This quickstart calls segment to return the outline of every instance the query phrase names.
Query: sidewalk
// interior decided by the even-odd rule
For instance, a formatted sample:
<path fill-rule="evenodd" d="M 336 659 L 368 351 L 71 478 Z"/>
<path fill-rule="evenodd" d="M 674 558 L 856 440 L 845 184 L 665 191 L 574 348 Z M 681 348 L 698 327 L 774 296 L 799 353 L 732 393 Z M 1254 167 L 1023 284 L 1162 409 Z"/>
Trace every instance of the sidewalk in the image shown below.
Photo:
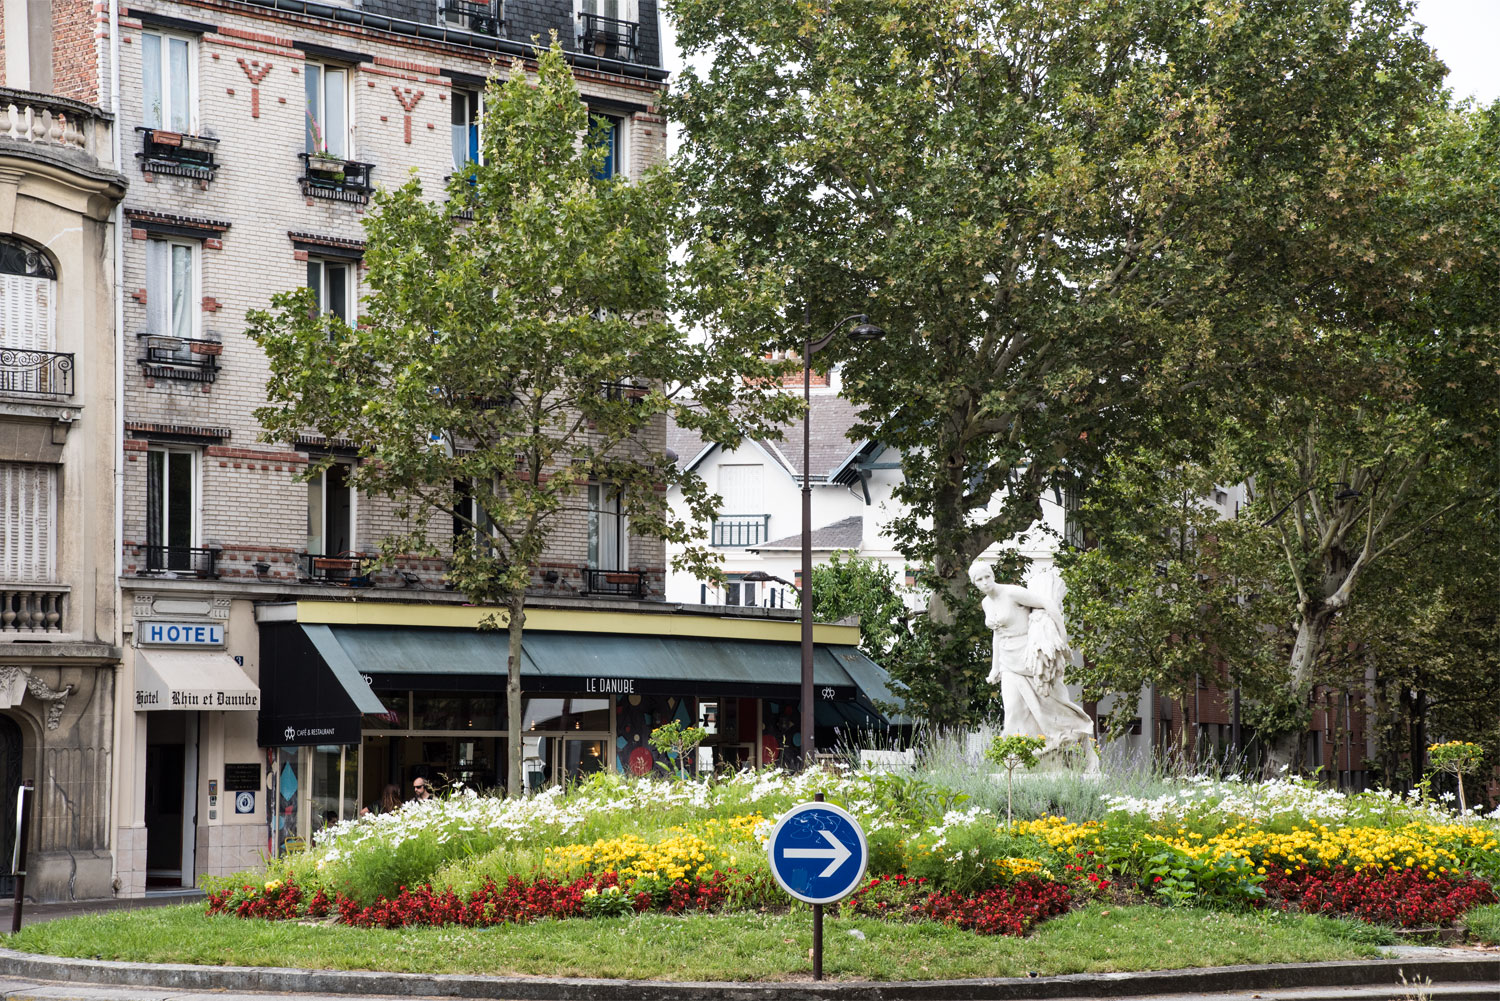
<path fill-rule="evenodd" d="M 1184 1001 L 1188 998 L 1220 997 L 1225 1001 L 1391 1001 L 1424 998 L 1446 1001 L 1493 1001 L 1500 996 L 1500 950 L 1404 947 L 1392 959 L 1122 973 L 898 983 L 862 981 L 728 982 L 713 983 L 399 973 L 130 963 L 41 956 L 0 948 L 0 974 L 12 979 L 3 985 L 3 997 L 121 1001 L 149 998 L 178 1001 L 234 997 L 256 993 L 303 997 L 430 998 L 503 998 L 512 1001 L 1042 1001 L 1112 998 Z"/>
<path fill-rule="evenodd" d="M 128 910 L 146 907 L 170 906 L 204 899 L 204 891 L 197 889 L 174 889 L 168 890 L 149 891 L 146 896 L 134 898 L 106 898 L 94 900 L 50 903 L 25 903 L 22 912 L 23 927 L 60 918 L 74 917 L 114 910 Z M 8 897 L 0 901 L 0 935 L 9 933 L 14 909 L 14 901 Z"/>

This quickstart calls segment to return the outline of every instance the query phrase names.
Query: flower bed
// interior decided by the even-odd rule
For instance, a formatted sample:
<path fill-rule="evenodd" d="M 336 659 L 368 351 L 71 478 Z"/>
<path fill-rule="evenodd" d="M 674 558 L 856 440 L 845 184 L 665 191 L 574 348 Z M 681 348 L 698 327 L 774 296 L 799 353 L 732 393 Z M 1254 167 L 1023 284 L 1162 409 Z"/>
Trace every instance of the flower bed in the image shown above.
<path fill-rule="evenodd" d="M 353 926 L 479 925 L 641 913 L 763 909 L 788 903 L 770 875 L 763 844 L 778 813 L 820 791 L 857 815 L 869 836 L 871 880 L 843 904 L 853 912 L 901 920 L 940 920 L 982 934 L 1020 934 L 1082 900 L 1099 897 L 1227 909 L 1276 907 L 1403 926 L 1451 924 L 1468 908 L 1496 899 L 1492 885 L 1500 876 L 1500 842 L 1495 821 L 1471 818 L 1460 824 L 1434 805 L 1377 794 L 1342 796 L 1300 783 L 1188 782 L 1180 792 L 1150 800 L 1109 798 L 1104 819 L 1080 823 L 1049 816 L 1004 827 L 1002 815 L 917 778 L 772 771 L 704 781 L 631 780 L 612 775 L 524 800 L 503 800 L 462 793 L 333 827 L 311 851 L 276 861 L 270 874 L 229 882 L 210 895 L 210 913 L 269 919 L 330 917 Z"/>

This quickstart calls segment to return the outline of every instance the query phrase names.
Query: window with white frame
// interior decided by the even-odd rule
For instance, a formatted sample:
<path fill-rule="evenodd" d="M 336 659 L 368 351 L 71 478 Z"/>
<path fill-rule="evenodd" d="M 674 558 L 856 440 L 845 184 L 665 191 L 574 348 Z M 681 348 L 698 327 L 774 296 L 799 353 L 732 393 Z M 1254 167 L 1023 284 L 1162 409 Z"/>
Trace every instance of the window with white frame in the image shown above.
<path fill-rule="evenodd" d="M 192 39 L 152 32 L 142 32 L 141 39 L 143 111 L 143 123 L 146 127 L 190 134 L 196 132 L 196 44 Z"/>
<path fill-rule="evenodd" d="M 308 531 L 307 552 L 314 555 L 336 556 L 357 551 L 355 535 L 356 515 L 356 492 L 351 482 L 353 468 L 351 463 L 335 462 L 308 482 Z"/>
<path fill-rule="evenodd" d="M 0 462 L 0 579 L 16 582 L 52 582 L 54 574 L 56 518 L 56 466 L 43 464 Z"/>
<path fill-rule="evenodd" d="M 193 567 L 191 549 L 197 545 L 200 498 L 198 482 L 198 452 L 186 449 L 150 448 L 147 454 L 147 513 L 146 536 L 148 569 L 189 570 Z"/>
<path fill-rule="evenodd" d="M 468 163 L 483 163 L 480 145 L 480 126 L 483 104 L 483 95 L 477 92 L 454 90 L 451 95 L 451 134 L 453 167 L 456 172 L 464 169 Z"/>
<path fill-rule="evenodd" d="M 350 73 L 347 67 L 311 62 L 307 62 L 304 68 L 306 105 L 305 140 L 306 152 L 310 154 L 324 154 L 346 160 L 351 158 L 350 125 L 351 118 L 350 109 L 351 98 Z"/>
<path fill-rule="evenodd" d="M 346 323 L 352 323 L 355 316 L 355 297 L 354 283 L 356 266 L 350 261 L 316 258 L 309 258 L 307 265 L 307 287 L 314 291 L 320 311 L 334 315 Z"/>
<path fill-rule="evenodd" d="M 36 351 L 54 351 L 55 293 L 55 273 L 49 259 L 38 249 L 15 238 L 0 236 L 0 347 Z M 0 389 L 9 388 L 4 377 L 0 375 Z"/>
<path fill-rule="evenodd" d="M 195 241 L 184 241 L 165 239 L 148 239 L 147 244 L 146 275 L 148 332 L 163 338 L 193 339 L 198 337 L 199 309 L 199 259 L 201 245 Z M 153 350 L 166 350 L 186 356 L 190 348 L 185 344 L 159 346 Z"/>
<path fill-rule="evenodd" d="M 628 568 L 628 522 L 621 489 L 607 485 L 595 484 L 588 487 L 589 519 L 589 568 L 599 570 L 623 570 Z"/>
<path fill-rule="evenodd" d="M 486 540 L 494 535 L 494 525 L 486 509 L 475 496 L 474 489 L 468 481 L 454 480 L 455 502 L 453 515 L 453 543 L 456 550 L 466 538 L 474 540 L 475 550 L 479 555 L 493 555 L 493 545 Z"/>

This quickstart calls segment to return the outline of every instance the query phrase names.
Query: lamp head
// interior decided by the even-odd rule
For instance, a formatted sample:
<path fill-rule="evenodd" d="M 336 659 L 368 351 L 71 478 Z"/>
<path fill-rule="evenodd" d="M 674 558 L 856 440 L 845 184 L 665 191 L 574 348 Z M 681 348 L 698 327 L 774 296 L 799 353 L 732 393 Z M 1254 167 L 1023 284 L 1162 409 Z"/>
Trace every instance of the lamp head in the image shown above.
<path fill-rule="evenodd" d="M 870 323 L 867 316 L 861 314 L 857 325 L 848 331 L 847 335 L 850 340 L 856 342 L 868 342 L 878 340 L 884 337 L 886 332 L 883 328 Z"/>

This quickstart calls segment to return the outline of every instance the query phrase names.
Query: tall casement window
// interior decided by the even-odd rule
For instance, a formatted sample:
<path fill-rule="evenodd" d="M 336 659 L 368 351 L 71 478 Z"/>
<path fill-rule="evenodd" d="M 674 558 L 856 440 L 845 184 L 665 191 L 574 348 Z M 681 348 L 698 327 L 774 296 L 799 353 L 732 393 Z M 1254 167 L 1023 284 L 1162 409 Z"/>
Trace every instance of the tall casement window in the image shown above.
<path fill-rule="evenodd" d="M 307 287 L 314 291 L 320 310 L 336 316 L 347 323 L 352 322 L 355 316 L 354 303 L 354 266 L 351 262 L 310 258 L 307 265 Z"/>
<path fill-rule="evenodd" d="M 349 69 L 342 67 L 310 62 L 305 64 L 304 73 L 306 101 L 306 121 L 305 152 L 310 154 L 323 153 L 343 159 L 350 158 L 350 90 Z"/>
<path fill-rule="evenodd" d="M 149 333 L 184 338 L 196 338 L 200 313 L 198 290 L 198 263 L 200 248 L 199 243 L 150 238 L 147 242 L 147 317 Z"/>
<path fill-rule="evenodd" d="M 592 570 L 622 570 L 628 568 L 628 522 L 621 489 L 597 484 L 588 487 L 589 517 L 589 565 Z"/>
<path fill-rule="evenodd" d="M 51 351 L 54 347 L 55 272 L 49 259 L 38 249 L 9 237 L 0 236 L 0 347 L 33 351 Z M 6 387 L 0 375 L 0 388 L 16 388 Z"/>
<path fill-rule="evenodd" d="M 148 127 L 183 133 L 195 132 L 195 45 L 190 39 L 144 31 L 141 37 L 143 107 L 143 124 Z"/>
<path fill-rule="evenodd" d="M 351 483 L 352 465 L 344 462 L 337 462 L 308 482 L 308 531 L 307 552 L 316 555 L 335 556 L 356 551 L 355 529 L 356 493 Z"/>
<path fill-rule="evenodd" d="M 468 163 L 482 163 L 479 141 L 480 135 L 480 119 L 482 107 L 482 95 L 478 93 L 454 90 L 451 95 L 451 128 L 453 167 L 455 172 L 462 171 Z"/>
<path fill-rule="evenodd" d="M 157 570 L 190 570 L 192 566 L 192 547 L 196 546 L 199 503 L 197 452 L 188 450 L 153 448 L 147 452 L 147 568 Z"/>
<path fill-rule="evenodd" d="M 495 529 L 486 509 L 476 500 L 472 486 L 467 481 L 455 480 L 454 487 L 456 498 L 453 521 L 453 542 L 455 550 L 469 537 L 473 537 L 476 553 L 480 555 L 492 555 L 493 549 L 490 539 Z"/>
<path fill-rule="evenodd" d="M 56 504 L 56 466 L 43 464 L 0 462 L 0 579 L 16 582 L 52 582 L 54 572 Z"/>
<path fill-rule="evenodd" d="M 623 140 L 624 124 L 622 118 L 605 115 L 593 115 L 597 130 L 594 135 L 595 141 L 604 151 L 604 159 L 597 167 L 594 175 L 596 179 L 605 180 L 624 172 L 624 147 Z"/>

